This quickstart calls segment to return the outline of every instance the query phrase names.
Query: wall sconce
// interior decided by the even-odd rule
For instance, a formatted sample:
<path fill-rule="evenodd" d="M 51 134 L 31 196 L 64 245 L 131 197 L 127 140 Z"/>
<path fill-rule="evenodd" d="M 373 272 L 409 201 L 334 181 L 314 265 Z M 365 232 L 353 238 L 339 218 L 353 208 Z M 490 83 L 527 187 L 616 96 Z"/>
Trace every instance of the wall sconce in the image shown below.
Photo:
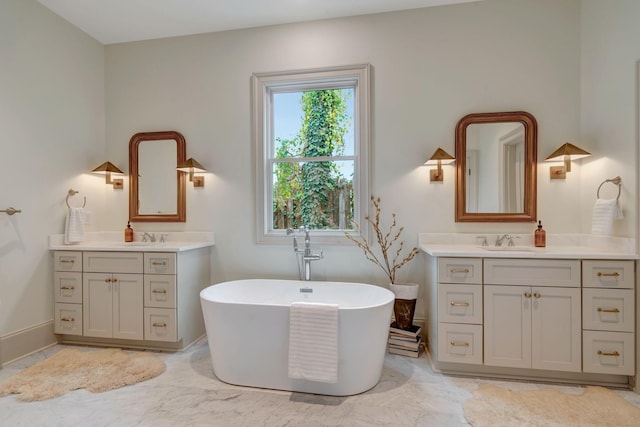
<path fill-rule="evenodd" d="M 198 162 L 194 158 L 190 158 L 177 166 L 177 170 L 180 171 L 185 172 L 189 174 L 189 181 L 192 182 L 194 187 L 204 187 L 204 176 L 194 176 L 194 172 L 206 172 L 206 169 Z"/>
<path fill-rule="evenodd" d="M 548 156 L 544 161 L 564 161 L 564 166 L 550 166 L 550 179 L 566 179 L 566 173 L 571 172 L 571 161 L 590 156 L 590 153 L 572 144 L 567 142 L 560 147 Z"/>
<path fill-rule="evenodd" d="M 95 173 L 106 174 L 106 184 L 112 184 L 114 189 L 123 189 L 123 179 L 111 179 L 111 174 L 124 174 L 118 167 L 111 163 L 112 162 L 107 161 L 91 171 Z"/>
<path fill-rule="evenodd" d="M 440 148 L 437 148 L 431 157 L 424 164 L 428 166 L 437 166 L 437 169 L 430 169 L 430 182 L 442 182 L 444 174 L 443 175 L 442 164 L 450 164 L 455 162 L 455 158 Z"/>

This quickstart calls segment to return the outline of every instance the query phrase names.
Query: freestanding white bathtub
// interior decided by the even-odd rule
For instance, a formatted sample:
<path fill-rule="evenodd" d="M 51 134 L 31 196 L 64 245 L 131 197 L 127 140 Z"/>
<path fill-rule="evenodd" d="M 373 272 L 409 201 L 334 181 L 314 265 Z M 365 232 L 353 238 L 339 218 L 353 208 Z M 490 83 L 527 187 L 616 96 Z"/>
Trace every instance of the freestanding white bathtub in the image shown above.
<path fill-rule="evenodd" d="M 224 382 L 239 385 L 338 396 L 352 395 L 366 391 L 377 384 L 381 376 L 394 298 L 392 291 L 373 285 L 337 282 L 307 282 L 295 280 L 276 280 L 256 279 L 225 282 L 207 287 L 200 294 L 209 346 L 215 375 Z M 338 304 L 338 383 L 327 383 L 288 378 L 289 307 L 292 302 L 313 302 Z M 312 292 L 305 291 L 301 292 L 301 288 L 311 288 Z"/>

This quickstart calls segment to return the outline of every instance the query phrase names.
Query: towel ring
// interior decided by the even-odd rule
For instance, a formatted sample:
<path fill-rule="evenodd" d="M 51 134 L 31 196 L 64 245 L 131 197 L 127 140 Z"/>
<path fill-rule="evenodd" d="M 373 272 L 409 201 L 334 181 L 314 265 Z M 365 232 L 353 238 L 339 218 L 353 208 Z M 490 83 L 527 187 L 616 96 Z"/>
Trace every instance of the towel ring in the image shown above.
<path fill-rule="evenodd" d="M 600 189 L 604 184 L 610 182 L 618 186 L 618 193 L 616 199 L 617 200 L 619 199 L 621 192 L 621 178 L 620 176 L 616 176 L 616 177 L 609 179 L 604 180 L 599 186 L 597 190 L 597 197 L 599 200 L 599 195 Z"/>
<path fill-rule="evenodd" d="M 71 208 L 68 199 L 78 193 L 78 191 L 71 189 L 69 189 L 68 194 L 66 197 L 66 203 L 69 208 Z M 82 207 L 83 209 L 86 205 L 86 197 L 85 195 Z"/>

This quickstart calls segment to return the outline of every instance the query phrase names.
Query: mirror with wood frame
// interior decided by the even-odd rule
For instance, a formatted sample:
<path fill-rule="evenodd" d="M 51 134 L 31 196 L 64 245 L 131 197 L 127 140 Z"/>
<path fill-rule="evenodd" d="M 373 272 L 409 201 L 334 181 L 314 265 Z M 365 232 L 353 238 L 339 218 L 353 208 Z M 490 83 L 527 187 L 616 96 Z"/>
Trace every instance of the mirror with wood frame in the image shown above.
<path fill-rule="evenodd" d="M 130 140 L 129 147 L 129 174 L 130 181 L 129 204 L 129 221 L 134 222 L 186 222 L 186 208 L 185 191 L 186 185 L 185 174 L 176 170 L 177 165 L 185 161 L 186 157 L 186 143 L 183 135 L 175 131 L 135 133 Z"/>
<path fill-rule="evenodd" d="M 537 153 L 537 122 L 531 114 L 523 111 L 514 112 L 478 113 L 466 115 L 458 123 L 456 127 L 455 157 L 456 161 L 456 189 L 455 208 L 456 222 L 536 222 L 536 175 Z"/>

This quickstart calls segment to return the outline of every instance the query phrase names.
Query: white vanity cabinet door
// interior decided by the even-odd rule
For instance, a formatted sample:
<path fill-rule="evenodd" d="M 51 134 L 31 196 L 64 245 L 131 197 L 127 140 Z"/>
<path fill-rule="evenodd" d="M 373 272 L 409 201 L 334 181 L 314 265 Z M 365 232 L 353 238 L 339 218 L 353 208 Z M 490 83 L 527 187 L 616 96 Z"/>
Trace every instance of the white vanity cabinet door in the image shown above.
<path fill-rule="evenodd" d="M 634 332 L 634 293 L 633 289 L 611 289 L 583 288 L 583 328 L 587 330 L 630 332 Z"/>
<path fill-rule="evenodd" d="M 83 311 L 84 335 L 93 337 L 114 338 L 143 339 L 143 279 L 141 274 L 103 273 L 85 273 L 83 279 Z"/>
<path fill-rule="evenodd" d="M 579 372 L 581 368 L 581 318 L 580 289 L 575 288 L 534 287 L 485 285 L 485 319 L 484 323 L 485 349 L 485 364 L 493 366 L 525 368 Z"/>
<path fill-rule="evenodd" d="M 583 331 L 584 372 L 606 374 L 631 375 L 635 374 L 635 365 L 634 334 L 630 333 L 616 332 L 588 331 Z"/>
<path fill-rule="evenodd" d="M 532 317 L 532 368 L 536 369 L 555 370 L 571 372 L 580 372 L 582 368 L 581 359 L 581 313 L 580 288 L 575 288 L 533 287 L 531 291 Z"/>
<path fill-rule="evenodd" d="M 144 274 L 176 274 L 176 253 L 148 252 L 144 254 Z"/>
<path fill-rule="evenodd" d="M 482 284 L 482 259 L 478 258 L 438 258 L 438 283 Z"/>
<path fill-rule="evenodd" d="M 530 293 L 529 287 L 484 285 L 484 365 L 522 368 L 531 368 L 531 298 L 525 295 Z"/>

